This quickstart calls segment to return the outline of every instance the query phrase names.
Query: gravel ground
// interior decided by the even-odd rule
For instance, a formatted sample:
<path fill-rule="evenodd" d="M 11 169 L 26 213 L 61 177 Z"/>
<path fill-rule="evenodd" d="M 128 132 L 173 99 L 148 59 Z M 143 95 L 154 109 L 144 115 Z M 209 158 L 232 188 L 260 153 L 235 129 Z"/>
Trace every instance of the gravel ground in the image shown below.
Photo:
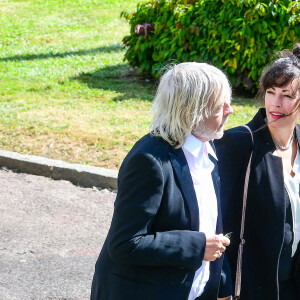
<path fill-rule="evenodd" d="M 91 283 L 96 260 L 105 238 L 111 221 L 113 206 L 116 194 L 107 190 L 92 189 L 77 187 L 67 181 L 56 181 L 43 177 L 25 174 L 20 174 L 1 169 L 0 174 L 0 300 L 71 299 L 82 300 L 89 299 Z"/>

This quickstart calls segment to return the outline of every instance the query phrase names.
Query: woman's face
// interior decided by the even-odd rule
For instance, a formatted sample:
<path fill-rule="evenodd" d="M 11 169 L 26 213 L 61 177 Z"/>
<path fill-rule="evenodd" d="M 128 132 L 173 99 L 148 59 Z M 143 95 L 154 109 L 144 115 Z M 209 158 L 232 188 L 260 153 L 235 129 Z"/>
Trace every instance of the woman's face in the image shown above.
<path fill-rule="evenodd" d="M 300 115 L 299 100 L 300 96 L 299 89 L 299 80 L 295 80 L 282 87 L 271 87 L 266 90 L 265 99 L 266 114 L 268 122 L 268 126 L 270 126 L 273 128 L 294 128 L 298 120 Z"/>

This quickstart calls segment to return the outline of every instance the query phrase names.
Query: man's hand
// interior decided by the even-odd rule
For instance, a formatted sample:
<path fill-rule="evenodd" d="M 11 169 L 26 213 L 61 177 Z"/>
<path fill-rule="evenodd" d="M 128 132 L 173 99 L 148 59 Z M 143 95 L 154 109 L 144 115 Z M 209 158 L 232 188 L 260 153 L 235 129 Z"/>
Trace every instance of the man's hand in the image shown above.
<path fill-rule="evenodd" d="M 230 243 L 230 240 L 221 234 L 217 235 L 215 235 L 210 237 L 206 237 L 206 246 L 203 260 L 206 261 L 215 261 L 216 259 L 221 257 L 226 248 Z M 226 299 L 228 298 L 223 298 Z"/>

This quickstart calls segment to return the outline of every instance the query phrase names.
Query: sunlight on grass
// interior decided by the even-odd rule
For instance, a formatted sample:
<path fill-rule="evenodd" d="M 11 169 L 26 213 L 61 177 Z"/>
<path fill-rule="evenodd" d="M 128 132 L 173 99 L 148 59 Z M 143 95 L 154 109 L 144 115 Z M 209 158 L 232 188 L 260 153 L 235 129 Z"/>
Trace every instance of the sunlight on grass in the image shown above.
<path fill-rule="evenodd" d="M 151 117 L 149 113 L 151 102 L 155 94 L 156 83 L 144 79 L 136 69 L 132 69 L 123 59 L 125 51 L 122 46 L 122 38 L 129 33 L 129 26 L 124 19 L 118 18 L 122 9 L 134 10 L 139 0 L 105 0 L 43 1 L 39 0 L 17 1 L 1 1 L 0 14 L 1 38 L 0 49 L 0 145 L 1 149 L 36 155 L 73 162 L 117 169 L 126 154 L 137 140 L 148 131 Z M 250 99 L 237 99 L 233 103 L 235 114 L 228 122 L 227 128 L 249 121 L 257 110 L 257 105 Z"/>

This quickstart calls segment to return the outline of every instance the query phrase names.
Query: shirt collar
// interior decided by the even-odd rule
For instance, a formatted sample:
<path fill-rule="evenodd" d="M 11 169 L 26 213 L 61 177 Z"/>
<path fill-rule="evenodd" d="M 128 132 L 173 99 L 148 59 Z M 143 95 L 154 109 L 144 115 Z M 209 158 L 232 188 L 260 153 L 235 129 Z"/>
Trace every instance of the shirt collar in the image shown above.
<path fill-rule="evenodd" d="M 196 158 L 198 157 L 201 151 L 201 150 L 208 154 L 210 154 L 217 160 L 218 160 L 216 155 L 214 151 L 209 142 L 203 142 L 194 136 L 190 134 L 188 135 L 187 135 L 183 148 L 191 154 Z"/>

